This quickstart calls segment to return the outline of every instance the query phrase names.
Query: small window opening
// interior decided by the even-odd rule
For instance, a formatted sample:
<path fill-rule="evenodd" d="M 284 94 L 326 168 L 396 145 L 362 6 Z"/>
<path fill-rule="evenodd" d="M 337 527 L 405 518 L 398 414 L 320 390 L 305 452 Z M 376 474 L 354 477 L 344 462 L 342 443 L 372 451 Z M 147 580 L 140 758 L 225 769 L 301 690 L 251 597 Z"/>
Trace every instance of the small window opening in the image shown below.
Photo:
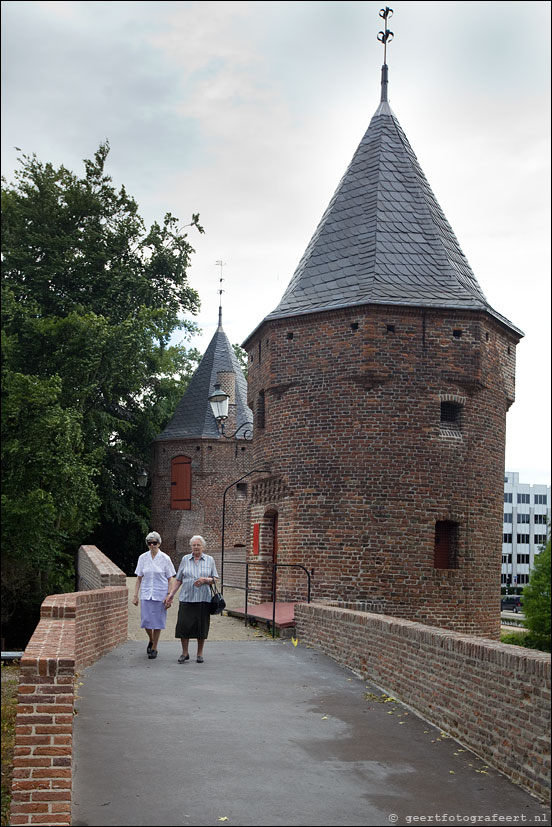
<path fill-rule="evenodd" d="M 291 340 L 294 338 L 294 334 L 292 331 L 288 331 L 287 334 L 286 338 L 289 340 Z"/>
<path fill-rule="evenodd" d="M 258 358 L 259 364 L 261 361 L 261 356 L 262 346 L 261 341 L 259 338 L 258 347 Z"/>
<path fill-rule="evenodd" d="M 486 341 L 489 341 L 490 337 L 488 332 L 486 332 Z"/>
<path fill-rule="evenodd" d="M 350 327 L 353 332 L 357 331 L 359 326 L 358 322 L 353 322 L 355 323 L 351 323 Z"/>
<path fill-rule="evenodd" d="M 510 355 L 511 351 L 510 346 L 508 346 L 507 351 L 508 355 Z"/>
<path fill-rule="evenodd" d="M 238 483 L 236 487 L 237 488 L 237 492 L 240 497 L 245 498 L 247 495 L 247 483 Z"/>
<path fill-rule="evenodd" d="M 434 568 L 439 569 L 458 569 L 458 523 L 447 520 L 442 521 L 437 521 L 435 525 L 434 554 Z"/>
<path fill-rule="evenodd" d="M 456 330 L 453 330 L 453 337 L 457 339 L 460 339 L 462 336 L 462 330 L 458 329 L 454 329 Z"/>
<path fill-rule="evenodd" d="M 395 331 L 395 325 L 393 324 L 387 324 L 386 329 L 387 327 L 387 332 L 394 333 Z"/>
<path fill-rule="evenodd" d="M 256 424 L 259 429 L 265 429 L 265 393 L 262 389 L 259 393 L 257 401 L 256 418 Z"/>
<path fill-rule="evenodd" d="M 455 402 L 445 401 L 447 402 L 441 402 L 441 414 L 440 419 L 441 423 L 452 424 L 460 426 L 461 422 L 461 417 L 462 405 Z"/>

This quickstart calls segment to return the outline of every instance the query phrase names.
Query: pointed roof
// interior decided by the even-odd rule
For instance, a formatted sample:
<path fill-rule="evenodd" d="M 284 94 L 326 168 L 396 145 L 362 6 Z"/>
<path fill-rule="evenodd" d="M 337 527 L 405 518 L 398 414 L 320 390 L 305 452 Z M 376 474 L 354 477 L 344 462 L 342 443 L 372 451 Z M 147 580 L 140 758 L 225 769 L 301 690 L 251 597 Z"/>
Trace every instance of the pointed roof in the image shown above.
<path fill-rule="evenodd" d="M 208 347 L 170 421 L 156 440 L 181 439 L 195 439 L 202 438 L 217 439 L 220 435 L 208 398 L 213 392 L 218 372 L 233 372 L 235 376 L 235 391 L 236 419 L 237 423 L 252 422 L 253 418 L 251 410 L 247 405 L 247 382 L 229 341 L 222 327 L 221 316 L 219 311 L 219 325 Z M 242 432 L 235 438 L 244 438 Z"/>
<path fill-rule="evenodd" d="M 387 65 L 382 68 L 382 92 L 381 101 L 357 150 L 318 226 L 278 306 L 266 317 L 265 321 L 352 306 L 373 304 L 477 310 L 487 311 L 518 335 L 523 335 L 514 325 L 494 310 L 487 301 L 395 115 L 387 102 Z"/>

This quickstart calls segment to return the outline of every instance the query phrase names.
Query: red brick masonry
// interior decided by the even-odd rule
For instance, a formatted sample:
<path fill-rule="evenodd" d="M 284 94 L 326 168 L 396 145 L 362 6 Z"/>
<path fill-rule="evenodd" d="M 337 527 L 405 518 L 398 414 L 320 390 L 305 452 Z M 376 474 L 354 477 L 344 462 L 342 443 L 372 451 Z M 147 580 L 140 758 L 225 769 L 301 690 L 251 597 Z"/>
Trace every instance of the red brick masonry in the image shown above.
<path fill-rule="evenodd" d="M 10 825 L 71 825 L 73 714 L 77 671 L 86 667 L 127 638 L 128 622 L 128 592 L 126 585 L 47 597 L 42 604 L 40 621 L 26 649 L 21 662 L 17 716 Z M 125 578 L 124 572 L 114 573 L 113 563 L 92 545 L 80 549 L 91 569 L 95 567 L 100 579 L 103 574 Z"/>
<path fill-rule="evenodd" d="M 466 635 L 397 618 L 327 605 L 312 603 L 295 605 L 296 635 L 302 643 L 309 644 L 376 684 L 460 741 L 518 784 L 544 800 L 550 798 L 550 735 L 551 655 L 479 637 Z"/>

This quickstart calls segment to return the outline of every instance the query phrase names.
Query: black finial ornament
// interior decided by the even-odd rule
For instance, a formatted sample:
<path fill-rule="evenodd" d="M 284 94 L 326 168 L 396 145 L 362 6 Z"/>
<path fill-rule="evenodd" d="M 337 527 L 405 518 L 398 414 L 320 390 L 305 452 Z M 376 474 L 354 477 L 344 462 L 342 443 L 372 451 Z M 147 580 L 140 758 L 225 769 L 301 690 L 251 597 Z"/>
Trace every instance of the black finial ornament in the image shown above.
<path fill-rule="evenodd" d="M 384 64 L 386 64 L 386 54 L 387 42 L 392 40 L 395 34 L 387 28 L 387 22 L 389 18 L 393 15 L 393 11 L 390 7 L 386 7 L 380 10 L 379 16 L 384 19 L 385 23 L 385 31 L 380 31 L 377 36 L 378 40 L 384 44 Z"/>
<path fill-rule="evenodd" d="M 386 7 L 380 10 L 379 15 L 385 22 L 385 31 L 380 31 L 377 36 L 379 41 L 383 43 L 384 47 L 384 60 L 382 68 L 382 78 L 381 83 L 382 87 L 381 96 L 381 102 L 388 102 L 388 69 L 386 59 L 387 42 L 391 42 L 395 34 L 387 28 L 387 20 L 393 15 L 393 9 Z"/>
<path fill-rule="evenodd" d="M 220 284 L 218 292 L 219 292 L 219 327 L 223 326 L 222 325 L 222 294 L 224 291 L 222 287 L 222 283 L 224 280 L 222 276 L 222 268 L 227 264 L 221 260 L 217 260 L 215 263 L 216 266 L 220 266 L 220 273 L 219 284 Z"/>

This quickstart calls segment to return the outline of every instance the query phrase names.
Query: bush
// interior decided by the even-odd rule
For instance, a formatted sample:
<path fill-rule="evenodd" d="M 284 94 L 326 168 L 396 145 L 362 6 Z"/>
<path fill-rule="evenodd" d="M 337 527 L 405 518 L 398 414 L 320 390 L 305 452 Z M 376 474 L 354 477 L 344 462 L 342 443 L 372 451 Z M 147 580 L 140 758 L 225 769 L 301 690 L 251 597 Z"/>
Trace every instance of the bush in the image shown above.
<path fill-rule="evenodd" d="M 550 641 L 547 642 L 541 638 L 534 637 L 530 632 L 526 631 L 517 632 L 513 631 L 501 633 L 501 642 L 509 644 L 542 651 L 550 652 Z"/>

